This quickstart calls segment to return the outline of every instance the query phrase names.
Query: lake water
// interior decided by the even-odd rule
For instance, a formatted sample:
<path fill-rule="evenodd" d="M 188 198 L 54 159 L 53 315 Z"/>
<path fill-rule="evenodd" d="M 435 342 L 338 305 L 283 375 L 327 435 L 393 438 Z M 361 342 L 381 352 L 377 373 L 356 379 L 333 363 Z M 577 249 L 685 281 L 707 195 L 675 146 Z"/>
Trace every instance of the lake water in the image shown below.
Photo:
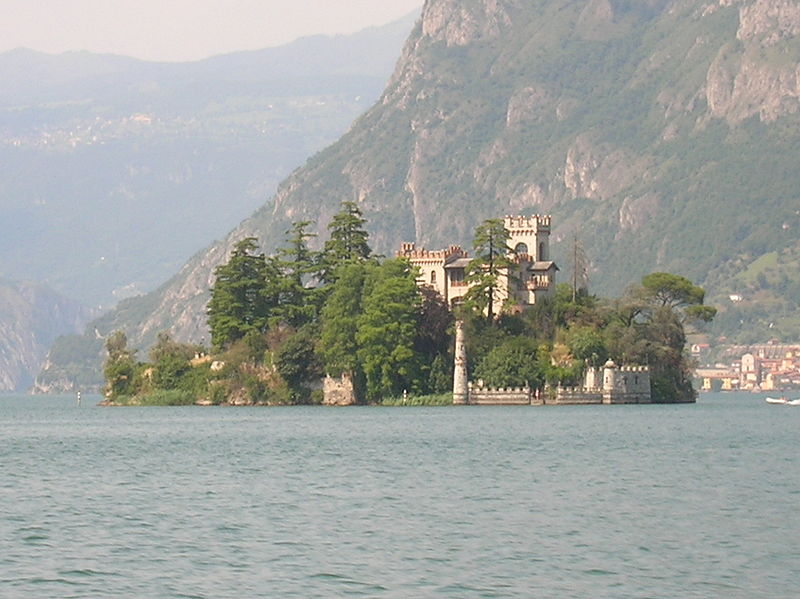
<path fill-rule="evenodd" d="M 800 591 L 800 407 L 767 405 L 761 395 L 702 395 L 697 405 L 665 406 L 461 407 L 443 408 L 99 408 L 67 398 L 0 397 L 0 598 L 102 598 L 411 597 L 702 598 L 796 597 Z"/>

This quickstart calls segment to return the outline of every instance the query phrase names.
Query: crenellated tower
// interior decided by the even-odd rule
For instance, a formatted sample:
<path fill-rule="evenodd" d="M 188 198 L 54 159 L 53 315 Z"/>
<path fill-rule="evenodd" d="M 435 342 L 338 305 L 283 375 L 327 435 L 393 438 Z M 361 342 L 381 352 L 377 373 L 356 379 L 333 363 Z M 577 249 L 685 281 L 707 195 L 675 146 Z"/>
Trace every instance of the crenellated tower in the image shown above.
<path fill-rule="evenodd" d="M 549 247 L 551 227 L 551 217 L 547 215 L 536 215 L 530 216 L 505 216 L 504 225 L 509 234 L 509 245 L 519 257 L 528 256 L 531 262 L 544 262 L 550 260 L 550 251 Z"/>

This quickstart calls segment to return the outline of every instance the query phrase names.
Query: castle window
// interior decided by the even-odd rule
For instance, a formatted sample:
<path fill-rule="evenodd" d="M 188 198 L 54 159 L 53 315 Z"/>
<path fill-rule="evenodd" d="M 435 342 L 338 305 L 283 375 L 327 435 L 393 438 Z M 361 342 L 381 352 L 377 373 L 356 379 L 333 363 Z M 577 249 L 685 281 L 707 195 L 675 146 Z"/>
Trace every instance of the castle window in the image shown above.
<path fill-rule="evenodd" d="M 538 260 L 542 261 L 547 260 L 546 251 L 546 247 L 544 242 L 540 242 L 539 245 Z"/>
<path fill-rule="evenodd" d="M 431 285 L 435 285 L 436 283 L 436 271 L 431 271 L 430 276 L 430 281 Z"/>
<path fill-rule="evenodd" d="M 527 255 L 528 253 L 528 246 L 524 243 L 519 243 L 515 246 L 514 250 L 517 255 Z"/>

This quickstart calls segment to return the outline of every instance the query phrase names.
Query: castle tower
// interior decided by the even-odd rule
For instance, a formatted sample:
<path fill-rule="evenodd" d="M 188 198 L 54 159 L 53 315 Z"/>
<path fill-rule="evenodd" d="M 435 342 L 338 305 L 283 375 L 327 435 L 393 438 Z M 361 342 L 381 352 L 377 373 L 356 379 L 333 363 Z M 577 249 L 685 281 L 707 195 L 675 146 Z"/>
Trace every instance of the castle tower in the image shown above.
<path fill-rule="evenodd" d="M 464 322 L 458 319 L 455 324 L 455 341 L 454 364 L 453 401 L 453 405 L 463 405 L 467 403 L 469 394 L 468 385 L 467 362 L 465 341 Z"/>
<path fill-rule="evenodd" d="M 617 389 L 617 366 L 610 358 L 605 364 L 603 368 L 603 403 L 606 404 L 613 403 L 615 393 Z"/>
<path fill-rule="evenodd" d="M 518 255 L 528 255 L 532 261 L 546 261 L 550 260 L 549 240 L 551 228 L 551 216 L 535 215 L 530 217 L 516 216 L 505 216 L 504 225 L 509 234 L 509 246 L 516 251 Z"/>

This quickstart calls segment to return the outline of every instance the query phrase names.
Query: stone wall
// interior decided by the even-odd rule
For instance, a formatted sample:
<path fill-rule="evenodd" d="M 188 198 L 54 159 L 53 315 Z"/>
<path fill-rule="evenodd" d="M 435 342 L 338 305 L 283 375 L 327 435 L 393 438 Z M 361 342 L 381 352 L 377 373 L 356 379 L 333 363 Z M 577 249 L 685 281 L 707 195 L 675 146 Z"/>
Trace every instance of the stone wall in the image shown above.
<path fill-rule="evenodd" d="M 471 405 L 536 405 L 537 401 L 533 390 L 529 388 L 487 388 L 470 385 L 467 403 Z M 537 402 L 541 405 L 541 399 Z"/>
<path fill-rule="evenodd" d="M 556 405 L 590 405 L 603 403 L 603 392 L 601 388 L 567 387 L 557 387 L 555 398 L 548 399 L 546 403 Z"/>

